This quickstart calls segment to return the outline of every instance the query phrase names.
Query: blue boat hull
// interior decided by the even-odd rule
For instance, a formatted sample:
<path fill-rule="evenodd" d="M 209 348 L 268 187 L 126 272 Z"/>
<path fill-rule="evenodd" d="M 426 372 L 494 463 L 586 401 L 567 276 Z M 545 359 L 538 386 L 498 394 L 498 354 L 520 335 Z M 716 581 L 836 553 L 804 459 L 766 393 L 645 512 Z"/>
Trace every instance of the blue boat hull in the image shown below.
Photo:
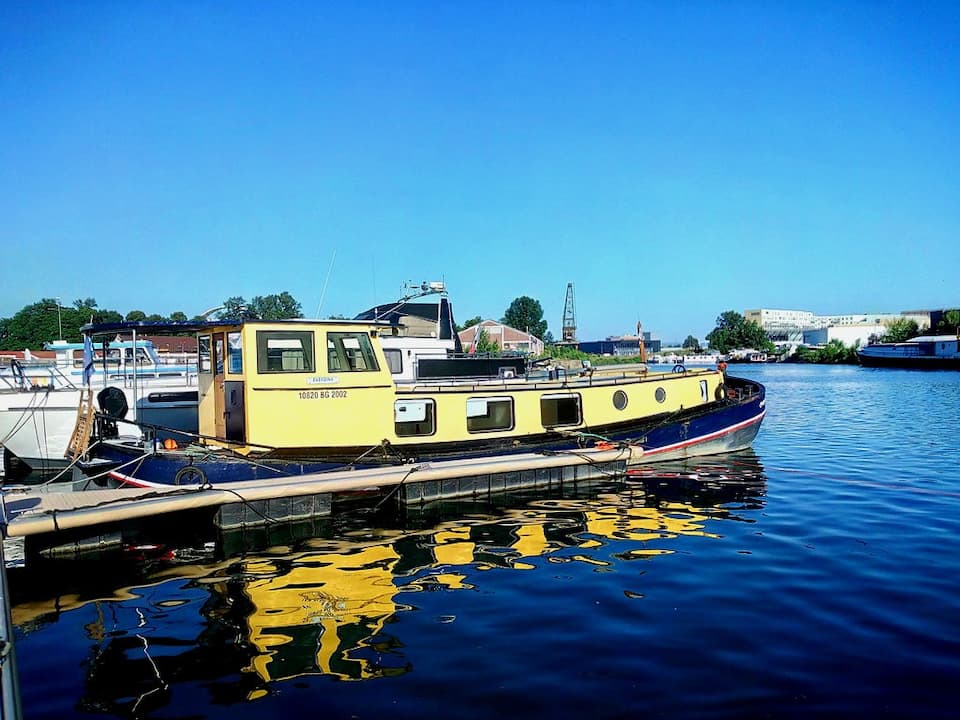
<path fill-rule="evenodd" d="M 286 451 L 287 457 L 263 455 L 251 458 L 206 450 L 157 450 L 145 453 L 141 443 L 115 441 L 102 443 L 95 448 L 90 459 L 77 466 L 88 476 L 100 481 L 107 477 L 114 484 L 143 487 L 224 483 L 290 477 L 311 473 L 417 462 L 453 460 L 535 452 L 546 453 L 588 447 L 596 439 L 612 443 L 629 443 L 643 448 L 643 457 L 632 462 L 650 463 L 687 457 L 736 451 L 750 446 L 765 415 L 765 390 L 761 384 L 728 376 L 726 385 L 736 398 L 675 416 L 648 419 L 644 422 L 585 429 L 579 434 L 544 433 L 516 445 L 512 439 L 492 441 L 486 444 L 468 443 L 429 444 L 395 447 L 328 449 L 320 456 L 317 450 Z"/>
<path fill-rule="evenodd" d="M 929 370 L 960 370 L 960 357 L 918 356 L 900 356 L 902 357 L 872 355 L 862 352 L 858 354 L 861 365 L 865 367 L 914 369 Z"/>

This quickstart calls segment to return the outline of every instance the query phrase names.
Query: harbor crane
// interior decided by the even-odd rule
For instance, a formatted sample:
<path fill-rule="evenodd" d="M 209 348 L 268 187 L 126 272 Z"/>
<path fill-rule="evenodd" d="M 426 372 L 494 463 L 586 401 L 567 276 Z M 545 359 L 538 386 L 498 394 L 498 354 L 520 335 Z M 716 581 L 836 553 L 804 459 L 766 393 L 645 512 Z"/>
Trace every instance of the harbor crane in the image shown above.
<path fill-rule="evenodd" d="M 576 326 L 573 283 L 567 283 L 565 303 L 562 324 L 562 333 L 561 337 L 563 343 L 576 343 Z"/>

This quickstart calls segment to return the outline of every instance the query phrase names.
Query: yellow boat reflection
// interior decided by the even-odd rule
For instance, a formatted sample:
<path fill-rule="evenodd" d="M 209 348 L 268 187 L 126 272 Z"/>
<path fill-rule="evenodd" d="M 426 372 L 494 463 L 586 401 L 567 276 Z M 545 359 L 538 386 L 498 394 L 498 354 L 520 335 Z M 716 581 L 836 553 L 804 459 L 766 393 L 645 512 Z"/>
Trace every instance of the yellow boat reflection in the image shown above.
<path fill-rule="evenodd" d="M 404 671 L 403 667 L 387 667 L 359 654 L 382 629 L 384 623 L 399 609 L 394 599 L 398 589 L 394 583 L 392 569 L 400 557 L 391 545 L 373 545 L 356 551 L 302 556 L 292 564 L 264 558 L 244 565 L 245 584 L 244 591 L 254 608 L 248 618 L 249 641 L 258 651 L 249 668 L 265 680 L 281 680 L 305 674 L 323 673 L 346 680 L 370 678 Z"/>
<path fill-rule="evenodd" d="M 216 651 L 219 658 L 225 645 L 238 650 L 223 672 L 243 671 L 248 681 L 242 685 L 250 701 L 264 694 L 269 684 L 307 675 L 322 675 L 346 681 L 365 680 L 408 672 L 414 667 L 396 631 L 398 614 L 414 609 L 400 597 L 421 591 L 454 592 L 482 587 L 484 570 L 533 570 L 547 563 L 582 563 L 600 568 L 629 560 L 649 560 L 676 551 L 677 538 L 698 537 L 708 541 L 725 532 L 723 522 L 738 522 L 738 509 L 761 507 L 766 477 L 755 455 L 742 455 L 726 460 L 679 466 L 675 477 L 658 470 L 569 497 L 545 496 L 527 497 L 519 507 L 479 506 L 438 517 L 427 507 L 408 510 L 400 525 L 426 527 L 422 530 L 365 528 L 358 536 L 309 539 L 215 563 L 168 566 L 135 587 L 102 595 L 104 606 L 115 600 L 130 605 L 150 585 L 186 579 L 184 598 L 203 610 L 200 625 L 211 635 L 230 638 L 219 646 L 202 637 L 179 639 L 186 652 Z M 83 605 L 90 594 L 14 605 L 14 620 L 22 626 Z M 146 673 L 140 685 L 150 688 L 152 666 L 131 664 L 142 652 L 139 645 L 129 643 L 110 652 L 100 649 L 90 666 L 122 660 L 126 674 Z M 105 648 L 120 643 L 122 636 L 92 629 L 90 637 Z M 202 601 L 189 594 L 200 587 Z"/>

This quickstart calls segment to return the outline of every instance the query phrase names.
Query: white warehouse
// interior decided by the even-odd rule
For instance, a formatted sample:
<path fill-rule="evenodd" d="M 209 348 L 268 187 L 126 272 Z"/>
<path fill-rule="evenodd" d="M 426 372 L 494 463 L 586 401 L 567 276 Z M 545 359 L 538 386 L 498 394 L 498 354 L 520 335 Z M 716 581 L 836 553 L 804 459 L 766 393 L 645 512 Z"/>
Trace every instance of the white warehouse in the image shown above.
<path fill-rule="evenodd" d="M 885 324 L 867 323 L 862 324 L 836 325 L 803 331 L 803 340 L 805 345 L 825 345 L 832 340 L 838 340 L 848 347 L 855 346 L 863 347 L 869 344 L 870 336 L 881 336 L 889 330 Z"/>

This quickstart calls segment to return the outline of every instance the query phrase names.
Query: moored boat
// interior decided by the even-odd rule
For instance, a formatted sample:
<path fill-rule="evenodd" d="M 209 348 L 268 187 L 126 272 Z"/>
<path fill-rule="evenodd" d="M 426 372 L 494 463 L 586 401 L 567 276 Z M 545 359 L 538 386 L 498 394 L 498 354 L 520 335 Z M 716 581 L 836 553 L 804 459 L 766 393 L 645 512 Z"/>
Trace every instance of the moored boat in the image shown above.
<path fill-rule="evenodd" d="M 180 358 L 160 356 L 152 342 L 134 337 L 130 340 L 111 340 L 89 345 L 57 341 L 46 345 L 55 357 L 47 359 L 9 359 L 0 369 L 0 444 L 10 453 L 33 470 L 39 472 L 60 470 L 68 465 L 67 449 L 76 423 L 78 410 L 88 387 L 97 393 L 108 387 L 123 395 L 125 407 L 123 417 L 132 410 L 134 419 L 157 417 L 156 412 L 170 405 L 172 396 L 181 401 L 189 394 L 196 399 L 197 381 L 196 356 Z M 129 329 L 155 329 L 157 323 L 129 323 Z M 189 423 L 183 429 L 191 429 Z"/>
<path fill-rule="evenodd" d="M 720 369 L 698 369 L 656 373 L 642 367 L 629 370 L 583 368 L 576 374 L 529 378 L 517 361 L 449 355 L 431 366 L 431 375 L 409 378 L 385 353 L 406 330 L 397 318 L 361 320 L 226 321 L 200 333 L 199 428 L 198 441 L 185 448 L 162 448 L 151 438 L 99 437 L 81 468 L 89 475 L 105 475 L 122 484 L 145 486 L 193 483 L 214 483 L 287 476 L 332 469 L 497 456 L 510 453 L 549 452 L 598 444 L 628 444 L 642 451 L 642 462 L 729 451 L 749 447 L 765 414 L 764 388 L 759 383 L 725 376 Z"/>
<path fill-rule="evenodd" d="M 865 367 L 883 367 L 937 370 L 947 369 L 960 370 L 960 336 L 948 335 L 935 336 L 922 336 L 898 343 L 874 343 L 866 346 L 858 351 L 859 362 Z"/>

